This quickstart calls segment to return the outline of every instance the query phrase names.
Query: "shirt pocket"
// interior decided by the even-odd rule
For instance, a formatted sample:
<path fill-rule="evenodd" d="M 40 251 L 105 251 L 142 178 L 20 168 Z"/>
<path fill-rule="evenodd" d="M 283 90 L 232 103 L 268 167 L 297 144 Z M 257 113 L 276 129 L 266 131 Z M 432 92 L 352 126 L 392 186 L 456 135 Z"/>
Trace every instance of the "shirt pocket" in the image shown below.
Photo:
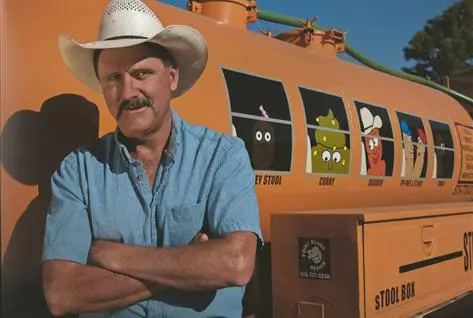
<path fill-rule="evenodd" d="M 205 202 L 188 205 L 178 205 L 171 209 L 169 227 L 169 236 L 168 241 L 170 246 L 188 245 L 195 236 L 203 227 L 206 208 Z"/>

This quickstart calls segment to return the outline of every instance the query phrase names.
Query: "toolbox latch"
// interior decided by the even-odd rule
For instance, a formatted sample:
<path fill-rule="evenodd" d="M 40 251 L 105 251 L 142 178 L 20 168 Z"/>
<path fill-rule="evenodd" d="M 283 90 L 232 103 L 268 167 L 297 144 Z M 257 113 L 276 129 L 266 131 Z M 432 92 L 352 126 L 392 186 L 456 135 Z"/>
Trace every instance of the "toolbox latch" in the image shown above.
<path fill-rule="evenodd" d="M 431 256 L 433 251 L 434 237 L 434 226 L 432 225 L 425 225 L 422 227 L 421 234 L 421 238 L 423 245 L 424 250 L 428 256 Z"/>

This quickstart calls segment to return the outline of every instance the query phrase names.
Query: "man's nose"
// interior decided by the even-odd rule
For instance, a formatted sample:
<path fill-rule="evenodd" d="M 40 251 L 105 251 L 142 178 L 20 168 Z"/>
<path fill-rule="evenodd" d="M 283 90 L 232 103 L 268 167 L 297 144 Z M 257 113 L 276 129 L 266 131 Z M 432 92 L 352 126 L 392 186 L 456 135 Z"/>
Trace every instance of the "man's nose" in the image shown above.
<path fill-rule="evenodd" d="M 131 100 L 139 95 L 139 90 L 137 87 L 137 80 L 127 73 L 125 73 L 123 77 L 122 88 L 122 100 Z"/>

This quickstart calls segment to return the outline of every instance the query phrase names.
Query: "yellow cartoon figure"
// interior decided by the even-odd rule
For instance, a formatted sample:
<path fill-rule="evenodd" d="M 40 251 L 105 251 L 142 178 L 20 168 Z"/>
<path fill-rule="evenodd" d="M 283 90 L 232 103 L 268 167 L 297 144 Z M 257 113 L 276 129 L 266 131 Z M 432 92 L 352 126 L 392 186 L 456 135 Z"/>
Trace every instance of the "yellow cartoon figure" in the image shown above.
<path fill-rule="evenodd" d="M 329 130 L 317 129 L 315 133 L 315 146 L 311 148 L 312 160 L 312 172 L 321 173 L 346 174 L 349 172 L 350 149 L 346 146 L 346 137 L 345 133 L 336 131 Z M 331 109 L 330 108 L 327 116 L 319 116 L 316 120 L 319 127 L 333 129 L 340 129 L 339 121 L 335 118 Z"/>

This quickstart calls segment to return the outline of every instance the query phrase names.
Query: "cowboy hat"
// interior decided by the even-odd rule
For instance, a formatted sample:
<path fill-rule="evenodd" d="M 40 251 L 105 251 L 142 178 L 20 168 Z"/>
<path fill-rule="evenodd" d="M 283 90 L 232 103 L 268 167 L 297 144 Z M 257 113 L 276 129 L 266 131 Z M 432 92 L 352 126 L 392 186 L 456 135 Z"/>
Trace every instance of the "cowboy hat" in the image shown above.
<path fill-rule="evenodd" d="M 86 43 L 79 43 L 68 35 L 60 34 L 58 43 L 60 52 L 64 62 L 74 75 L 85 84 L 101 94 L 101 87 L 94 70 L 93 53 L 95 49 L 104 49 L 126 47 L 147 42 L 155 43 L 165 48 L 172 56 L 179 70 L 179 80 L 176 90 L 172 93 L 173 97 L 180 96 L 190 89 L 200 77 L 207 63 L 208 54 L 206 41 L 198 31 L 190 27 L 182 25 L 171 25 L 164 27 L 156 15 L 141 0 L 111 0 L 105 9 L 101 21 L 97 41 Z"/>
<path fill-rule="evenodd" d="M 369 109 L 365 107 L 364 107 L 360 109 L 360 113 L 362 124 L 362 130 L 363 134 L 367 134 L 371 133 L 374 129 L 378 129 L 382 127 L 382 121 L 379 115 L 377 115 L 373 117 L 373 115 Z"/>

